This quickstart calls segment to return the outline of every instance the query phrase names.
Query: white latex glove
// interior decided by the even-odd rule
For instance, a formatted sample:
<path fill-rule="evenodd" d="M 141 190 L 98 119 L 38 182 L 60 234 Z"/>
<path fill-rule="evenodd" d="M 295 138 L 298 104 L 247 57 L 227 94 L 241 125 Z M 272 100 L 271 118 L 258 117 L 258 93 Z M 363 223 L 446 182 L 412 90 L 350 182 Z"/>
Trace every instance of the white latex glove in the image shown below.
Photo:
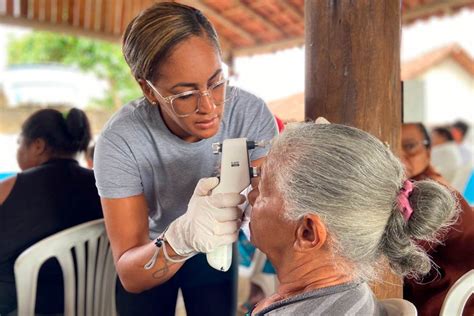
<path fill-rule="evenodd" d="M 179 217 L 171 223 L 164 235 L 165 239 L 178 255 L 185 256 L 190 255 L 197 252 L 208 253 L 221 246 L 230 244 L 237 240 L 239 230 L 243 211 L 239 209 L 238 205 L 244 202 L 245 198 L 238 193 L 218 193 L 210 196 L 212 189 L 216 187 L 219 181 L 216 177 L 200 179 L 196 187 L 194 193 L 189 203 L 186 213 Z"/>

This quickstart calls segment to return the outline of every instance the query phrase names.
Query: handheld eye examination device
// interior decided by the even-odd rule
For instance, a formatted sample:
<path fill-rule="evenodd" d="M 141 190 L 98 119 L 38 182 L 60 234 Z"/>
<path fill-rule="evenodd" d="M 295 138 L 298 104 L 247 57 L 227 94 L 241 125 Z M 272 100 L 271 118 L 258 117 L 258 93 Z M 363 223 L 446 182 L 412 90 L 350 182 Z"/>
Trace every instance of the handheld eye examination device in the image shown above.
<path fill-rule="evenodd" d="M 248 150 L 258 147 L 265 147 L 264 142 L 249 141 L 245 138 L 237 138 L 235 139 L 229 139 L 225 140 L 221 143 L 214 143 L 212 146 L 214 155 L 222 152 L 220 176 L 220 181 L 216 188 L 215 187 L 211 194 L 220 193 L 240 193 L 250 185 L 250 178 L 258 176 L 258 168 L 250 166 L 249 155 Z M 221 271 L 226 271 L 230 268 L 232 261 L 232 245 L 225 245 L 207 254 L 207 260 L 210 266 Z"/>

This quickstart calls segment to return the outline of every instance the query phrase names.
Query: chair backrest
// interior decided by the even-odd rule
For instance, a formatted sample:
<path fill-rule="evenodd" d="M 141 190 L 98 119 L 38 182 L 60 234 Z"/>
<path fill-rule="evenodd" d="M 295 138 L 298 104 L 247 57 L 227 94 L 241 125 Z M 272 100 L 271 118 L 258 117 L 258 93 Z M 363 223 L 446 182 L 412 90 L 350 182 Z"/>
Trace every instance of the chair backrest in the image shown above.
<path fill-rule="evenodd" d="M 449 290 L 444 301 L 441 309 L 440 316 L 461 316 L 465 305 L 470 296 L 474 293 L 474 268 L 457 280 L 454 284 Z"/>
<path fill-rule="evenodd" d="M 385 307 L 388 316 L 417 316 L 417 311 L 415 306 L 410 302 L 409 301 L 397 298 L 391 298 L 389 299 L 379 300 L 379 304 L 380 303 Z"/>
<path fill-rule="evenodd" d="M 16 261 L 14 267 L 18 307 L 18 315 L 27 316 L 34 316 L 38 274 L 40 268 L 45 261 L 53 257 L 57 258 L 62 269 L 64 282 L 64 315 L 69 316 L 76 315 L 80 316 L 85 315 L 116 315 L 115 306 L 115 288 L 116 274 L 111 251 L 106 233 L 103 219 L 98 219 L 66 229 L 40 241 L 23 251 Z"/>

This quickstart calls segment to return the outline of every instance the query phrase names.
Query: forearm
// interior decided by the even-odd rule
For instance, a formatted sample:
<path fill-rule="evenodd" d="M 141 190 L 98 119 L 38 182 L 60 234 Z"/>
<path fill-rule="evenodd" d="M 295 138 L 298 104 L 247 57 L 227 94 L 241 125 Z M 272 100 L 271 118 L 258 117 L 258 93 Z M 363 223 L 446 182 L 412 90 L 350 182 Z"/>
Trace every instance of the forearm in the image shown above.
<path fill-rule="evenodd" d="M 134 293 L 138 293 L 162 284 L 168 281 L 182 266 L 185 262 L 172 262 L 165 258 L 163 248 L 166 247 L 167 254 L 170 258 L 175 260 L 184 258 L 175 253 L 166 241 L 160 249 L 156 247 L 154 240 L 144 245 L 132 248 L 123 253 L 121 257 L 117 260 L 116 265 L 117 272 L 124 287 L 127 291 Z M 159 253 L 153 266 L 148 270 L 144 268 L 154 255 L 157 249 L 159 249 Z"/>

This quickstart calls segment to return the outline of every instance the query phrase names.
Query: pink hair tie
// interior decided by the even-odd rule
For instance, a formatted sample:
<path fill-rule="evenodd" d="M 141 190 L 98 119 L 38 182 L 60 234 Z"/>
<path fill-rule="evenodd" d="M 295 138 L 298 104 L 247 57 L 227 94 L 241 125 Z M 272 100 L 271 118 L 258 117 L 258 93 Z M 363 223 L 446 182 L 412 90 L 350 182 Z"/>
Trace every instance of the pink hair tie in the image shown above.
<path fill-rule="evenodd" d="M 403 184 L 403 187 L 401 188 L 397 197 L 398 202 L 400 207 L 400 211 L 402 215 L 405 220 L 405 222 L 409 222 L 408 221 L 411 216 L 413 212 L 413 210 L 411 206 L 409 201 L 409 197 L 411 193 L 413 190 L 413 185 L 411 181 L 407 180 L 405 180 Z"/>

